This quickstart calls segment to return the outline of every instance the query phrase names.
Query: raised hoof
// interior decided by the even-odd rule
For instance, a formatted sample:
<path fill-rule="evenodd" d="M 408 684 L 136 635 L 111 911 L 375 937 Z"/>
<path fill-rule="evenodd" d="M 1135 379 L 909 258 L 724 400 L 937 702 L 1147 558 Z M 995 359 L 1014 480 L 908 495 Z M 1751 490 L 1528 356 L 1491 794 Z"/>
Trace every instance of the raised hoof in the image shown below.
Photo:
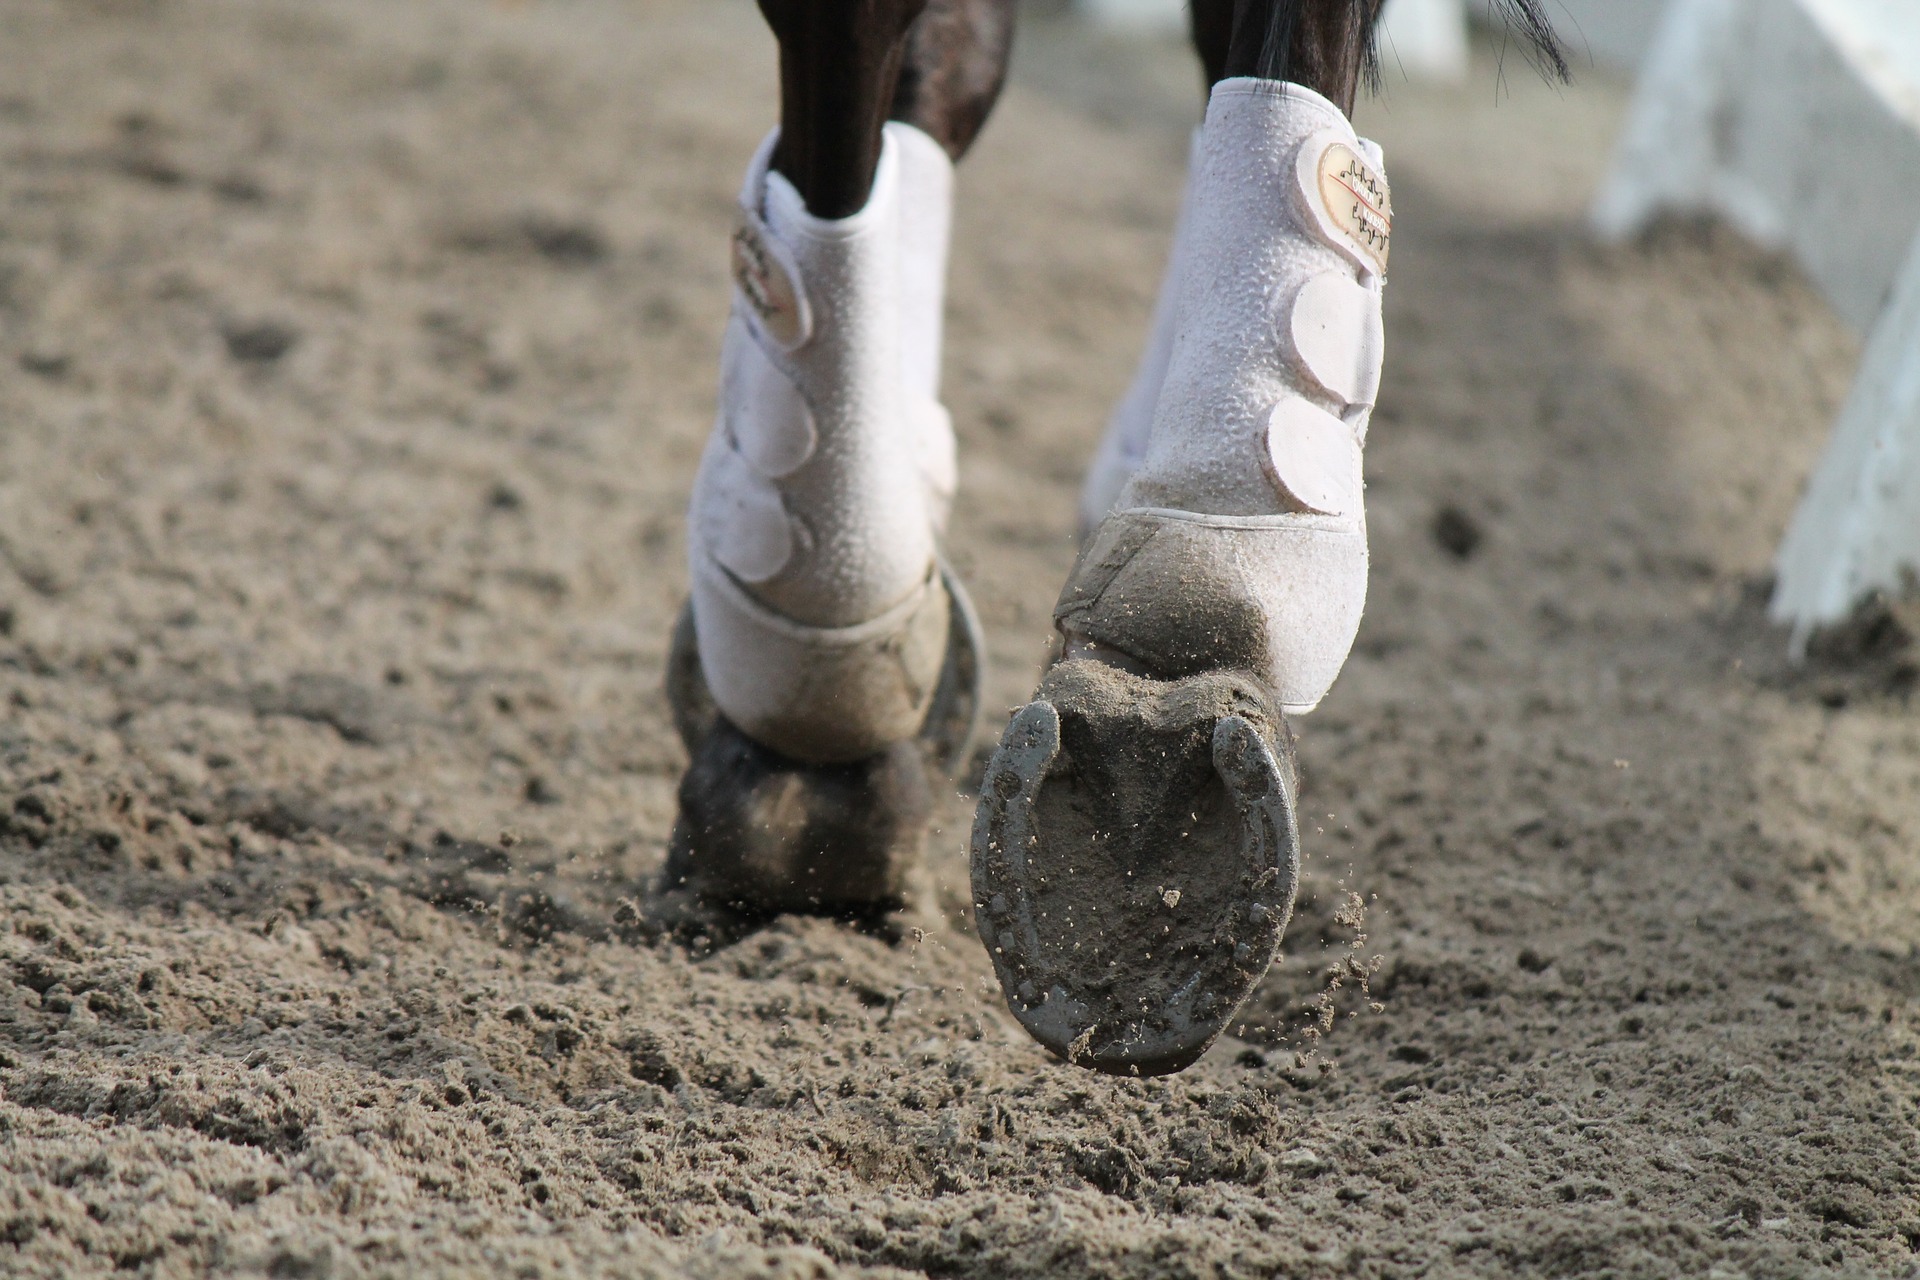
<path fill-rule="evenodd" d="M 951 604 L 945 657 L 940 677 L 916 741 L 929 764 L 951 778 L 964 766 L 978 727 L 983 696 L 985 646 L 983 633 L 976 611 L 958 576 L 942 563 L 941 573 Z M 682 607 L 672 632 L 665 676 L 666 693 L 676 730 L 691 756 L 699 756 L 704 741 L 723 718 L 716 707 L 701 667 L 691 601 Z"/>
<path fill-rule="evenodd" d="M 1270 966 L 1294 904 L 1299 861 L 1290 734 L 1262 685 L 1244 672 L 1210 672 L 1170 682 L 1132 675 L 1095 661 L 1071 659 L 1052 668 L 1033 700 L 1013 717 L 986 771 L 972 837 L 971 875 L 977 925 L 1014 1015 L 1041 1044 L 1073 1064 L 1115 1074 L 1157 1075 L 1178 1071 L 1197 1059 L 1228 1024 Z"/>
<path fill-rule="evenodd" d="M 749 923 L 788 911 L 872 920 L 909 905 L 923 839 L 933 811 L 933 797 L 919 748 L 909 741 L 863 761 L 837 765 L 812 765 L 790 760 L 748 738 L 723 717 L 717 717 L 698 745 L 679 787 L 679 813 L 666 864 L 654 896 L 656 916 L 720 927 Z"/>

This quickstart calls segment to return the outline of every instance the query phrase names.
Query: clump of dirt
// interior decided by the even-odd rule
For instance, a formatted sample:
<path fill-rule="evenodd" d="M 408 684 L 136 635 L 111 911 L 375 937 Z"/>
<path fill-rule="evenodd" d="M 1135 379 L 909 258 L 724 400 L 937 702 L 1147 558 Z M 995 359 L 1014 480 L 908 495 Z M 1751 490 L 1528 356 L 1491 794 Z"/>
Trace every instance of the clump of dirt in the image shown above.
<path fill-rule="evenodd" d="M 1920 591 L 1912 588 L 1899 592 L 1875 592 L 1855 606 L 1845 620 L 1814 632 L 1807 643 L 1806 656 L 1810 676 L 1817 684 L 1818 696 L 1828 706 L 1839 707 L 1860 696 L 1884 696 L 1906 701 L 1920 682 Z"/>
<path fill-rule="evenodd" d="M 1729 593 L 1722 616 L 1726 639 L 1736 651 L 1735 664 L 1751 678 L 1797 700 L 1835 712 L 1859 704 L 1894 711 L 1910 705 L 1916 686 L 1920 686 L 1920 590 L 1876 591 L 1864 598 L 1839 622 L 1812 629 L 1797 650 L 1793 632 L 1774 623 L 1766 611 L 1775 586 L 1772 574 L 1753 574 Z"/>

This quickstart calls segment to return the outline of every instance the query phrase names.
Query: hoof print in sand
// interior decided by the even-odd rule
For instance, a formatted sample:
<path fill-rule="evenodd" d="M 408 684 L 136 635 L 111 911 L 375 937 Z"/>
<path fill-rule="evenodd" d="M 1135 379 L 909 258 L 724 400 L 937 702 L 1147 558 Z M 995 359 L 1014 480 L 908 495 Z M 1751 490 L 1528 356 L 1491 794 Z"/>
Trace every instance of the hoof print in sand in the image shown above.
<path fill-rule="evenodd" d="M 1212 672 L 1169 683 L 1131 675 L 1095 662 L 1069 660 L 1051 670 L 1033 701 L 1014 716 L 987 770 L 973 834 L 972 881 L 978 926 L 1014 1015 L 1046 1047 L 1074 1064 L 1116 1074 L 1165 1074 L 1190 1065 L 1224 1029 L 1268 968 L 1291 912 L 1298 878 L 1298 845 L 1288 733 L 1258 684 L 1242 672 Z"/>

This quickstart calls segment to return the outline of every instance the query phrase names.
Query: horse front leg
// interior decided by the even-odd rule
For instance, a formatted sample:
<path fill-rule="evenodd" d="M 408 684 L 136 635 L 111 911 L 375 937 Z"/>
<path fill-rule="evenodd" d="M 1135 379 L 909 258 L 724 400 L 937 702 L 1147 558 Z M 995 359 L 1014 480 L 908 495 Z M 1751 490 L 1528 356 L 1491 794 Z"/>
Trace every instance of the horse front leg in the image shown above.
<path fill-rule="evenodd" d="M 1379 0 L 1195 0 L 1194 32 L 1211 87 L 1160 314 L 1162 367 L 1127 402 L 1145 415 L 1129 451 L 1103 450 L 1093 478 L 1118 476 L 1117 491 L 1086 507 L 1090 536 L 1054 610 L 1063 654 L 1005 733 L 986 773 L 972 839 L 975 916 L 1014 1014 L 1040 1042 L 1070 1061 L 1110 1073 L 1156 1074 L 1187 1066 L 1230 1022 L 1270 965 L 1293 905 L 1300 861 L 1289 715 L 1313 709 L 1346 659 L 1364 603 L 1367 558 L 1360 455 L 1382 360 L 1380 302 L 1390 243 L 1392 209 L 1378 149 L 1356 135 L 1347 117 L 1366 63 Z"/>
<path fill-rule="evenodd" d="M 1016 0 L 760 0 L 760 8 L 780 45 L 781 133 L 771 166 L 792 181 L 817 217 L 845 218 L 865 204 L 882 150 L 883 126 L 889 119 L 911 124 L 936 140 L 956 162 L 976 138 L 1003 86 L 1011 45 Z"/>
<path fill-rule="evenodd" d="M 781 128 L 771 167 L 792 182 L 813 214 L 824 219 L 841 219 L 865 206 L 882 149 L 883 126 L 890 113 L 912 27 L 926 9 L 928 0 L 760 0 L 761 11 L 779 44 Z"/>
<path fill-rule="evenodd" d="M 781 121 L 748 168 L 733 238 L 735 301 L 723 343 L 719 418 L 696 480 L 689 518 L 690 604 L 675 632 L 668 695 L 691 758 L 656 913 L 710 928 L 718 906 L 746 921 L 784 910 L 881 915 L 906 903 L 933 805 L 931 778 L 962 761 L 978 710 L 983 647 L 966 594 L 939 554 L 955 473 L 951 425 L 937 393 L 953 159 L 972 142 L 1003 79 L 1012 0 L 761 0 L 780 45 Z"/>

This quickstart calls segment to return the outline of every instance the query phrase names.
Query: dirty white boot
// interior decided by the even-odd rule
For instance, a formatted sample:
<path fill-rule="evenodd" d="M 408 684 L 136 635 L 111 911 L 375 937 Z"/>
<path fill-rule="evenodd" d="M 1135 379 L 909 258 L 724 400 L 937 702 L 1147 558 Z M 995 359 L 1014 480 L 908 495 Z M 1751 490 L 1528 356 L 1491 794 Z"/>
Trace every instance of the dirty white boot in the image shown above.
<path fill-rule="evenodd" d="M 1327 691 L 1348 655 L 1364 603 L 1367 557 L 1360 457 L 1383 354 L 1380 306 L 1392 216 L 1379 154 L 1324 97 L 1294 84 L 1234 78 L 1214 87 L 1194 167 L 1177 284 L 1174 341 L 1145 454 L 1083 553 L 1055 609 L 1065 654 L 1010 725 L 986 776 L 974 831 L 973 875 L 978 921 L 1015 1014 L 1043 1044 L 1073 1061 L 1108 1071 L 1166 1072 L 1190 1063 L 1223 1029 L 1270 964 L 1293 903 L 1298 861 L 1290 739 L 1283 713 L 1310 710 Z"/>
<path fill-rule="evenodd" d="M 911 781 L 924 754 L 944 763 L 962 750 L 978 703 L 978 629 L 958 582 L 942 570 L 937 547 L 954 486 L 953 431 L 936 395 L 952 168 L 942 148 L 918 129 L 889 123 L 871 194 L 862 210 L 836 221 L 814 218 L 791 183 L 768 168 L 775 140 L 769 137 L 749 169 L 733 241 L 735 299 L 723 341 L 719 416 L 696 478 L 689 516 L 690 608 L 677 632 L 668 692 L 694 761 L 681 786 L 682 813 L 668 875 L 780 910 L 839 905 L 889 896 L 929 806 Z M 887 809 L 865 816 L 880 847 L 862 852 L 841 808 Z"/>

